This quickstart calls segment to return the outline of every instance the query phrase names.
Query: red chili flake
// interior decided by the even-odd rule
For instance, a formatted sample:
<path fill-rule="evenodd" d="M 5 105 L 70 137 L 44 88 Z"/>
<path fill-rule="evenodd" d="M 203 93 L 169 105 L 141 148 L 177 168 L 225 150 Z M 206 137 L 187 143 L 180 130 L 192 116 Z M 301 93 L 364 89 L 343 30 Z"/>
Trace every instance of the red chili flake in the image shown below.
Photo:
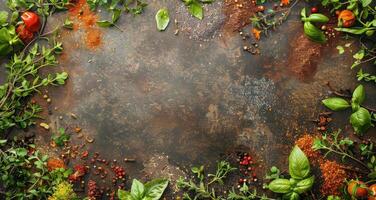
<path fill-rule="evenodd" d="M 80 179 L 85 175 L 87 170 L 85 166 L 81 165 L 76 165 L 74 168 L 75 172 L 68 177 L 69 180 L 73 182 L 78 181 Z"/>
<path fill-rule="evenodd" d="M 82 159 L 87 158 L 89 153 L 87 150 L 83 152 L 82 151 L 81 158 Z"/>

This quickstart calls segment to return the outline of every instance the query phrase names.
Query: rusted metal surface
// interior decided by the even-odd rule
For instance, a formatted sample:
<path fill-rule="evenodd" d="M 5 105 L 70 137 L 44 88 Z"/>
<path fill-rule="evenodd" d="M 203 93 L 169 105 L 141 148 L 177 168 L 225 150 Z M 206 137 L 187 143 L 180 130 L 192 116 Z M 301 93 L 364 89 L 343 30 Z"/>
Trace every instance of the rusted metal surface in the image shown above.
<path fill-rule="evenodd" d="M 59 69 L 69 72 L 70 77 L 66 86 L 48 90 L 53 103 L 44 105 L 51 111 L 49 115 L 45 113 L 46 120 L 54 127 L 65 126 L 80 126 L 84 134 L 96 139 L 88 148 L 92 151 L 101 151 L 103 155 L 119 160 L 125 157 L 136 158 L 137 162 L 125 164 L 131 177 L 140 177 L 146 174 L 153 176 L 153 168 L 149 161 L 161 160 L 169 165 L 175 174 L 185 173 L 180 169 L 193 165 L 204 164 L 213 165 L 220 155 L 240 147 L 246 148 L 255 153 L 264 169 L 272 165 L 282 165 L 296 136 L 305 132 L 312 132 L 316 127 L 309 120 L 314 119 L 323 108 L 320 104 L 320 100 L 330 94 L 327 82 L 337 89 L 354 88 L 357 84 L 354 71 L 349 68 L 352 62 L 351 52 L 339 56 L 334 44 L 329 44 L 318 48 L 319 53 L 301 64 L 296 58 L 301 53 L 293 48 L 311 48 L 312 43 L 305 41 L 299 19 L 299 12 L 304 3 L 300 3 L 293 11 L 289 19 L 267 38 L 263 38 L 259 43 L 261 54 L 254 56 L 242 50 L 244 43 L 237 34 L 223 35 L 221 27 L 225 23 L 220 2 L 213 5 L 204 5 L 212 13 L 202 22 L 188 16 L 182 3 L 178 1 L 151 1 L 144 14 L 137 17 L 126 16 L 121 18 L 119 25 L 125 32 L 113 28 L 102 29 L 101 43 L 96 49 L 87 48 L 84 37 L 85 31 L 64 31 L 59 35 L 66 52 L 61 56 Z M 172 22 L 177 18 L 178 24 L 171 23 L 166 32 L 158 32 L 155 27 L 154 14 L 160 8 L 166 6 L 170 9 Z M 334 127 L 344 127 L 348 123 L 344 114 L 335 114 Z M 63 22 L 66 16 L 62 13 L 48 22 L 49 29 Z M 50 134 L 37 129 L 40 143 L 49 143 Z M 366 87 L 369 98 L 376 95 L 371 85 Z M 366 104 L 376 106 L 375 100 L 368 98 Z M 69 113 L 75 113 L 79 119 L 72 119 Z M 178 35 L 174 35 L 175 29 L 182 28 Z M 339 40 L 338 45 L 347 43 Z M 81 140 L 74 136 L 71 140 Z"/>

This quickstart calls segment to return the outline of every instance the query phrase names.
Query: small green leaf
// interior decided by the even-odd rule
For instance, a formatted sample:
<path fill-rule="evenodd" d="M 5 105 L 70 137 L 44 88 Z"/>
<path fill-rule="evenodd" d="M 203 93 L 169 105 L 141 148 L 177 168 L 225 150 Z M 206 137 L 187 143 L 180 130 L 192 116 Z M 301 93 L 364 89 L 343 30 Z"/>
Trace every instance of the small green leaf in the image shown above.
<path fill-rule="evenodd" d="M 156 23 L 157 25 L 157 29 L 160 31 L 164 31 L 167 27 L 170 21 L 169 14 L 168 10 L 165 8 L 159 10 L 158 11 L 155 16 Z"/>
<path fill-rule="evenodd" d="M 68 29 L 73 29 L 73 21 L 71 21 L 68 17 L 64 22 L 63 26 Z"/>
<path fill-rule="evenodd" d="M 99 20 L 101 21 L 97 21 L 97 25 L 101 27 L 110 27 L 114 25 L 112 22 L 105 20 Z"/>
<path fill-rule="evenodd" d="M 196 0 L 192 0 L 191 3 L 188 4 L 188 9 L 190 14 L 197 18 L 201 20 L 203 19 L 203 8 L 201 4 Z"/>
<path fill-rule="evenodd" d="M 322 103 L 328 108 L 334 111 L 339 111 L 344 110 L 350 107 L 350 104 L 344 99 L 337 97 L 334 97 L 330 98 L 322 100 Z"/>
<path fill-rule="evenodd" d="M 276 193 L 287 193 L 292 190 L 291 189 L 290 181 L 287 179 L 275 179 L 268 185 L 268 189 Z"/>
<path fill-rule="evenodd" d="M 338 52 L 340 55 L 344 53 L 345 51 L 343 47 L 339 45 L 335 48 L 339 51 Z"/>
<path fill-rule="evenodd" d="M 289 172 L 292 178 L 297 179 L 303 179 L 307 177 L 309 175 L 310 171 L 310 166 L 308 158 L 306 156 L 302 150 L 297 146 L 295 146 L 290 154 L 289 159 Z"/>

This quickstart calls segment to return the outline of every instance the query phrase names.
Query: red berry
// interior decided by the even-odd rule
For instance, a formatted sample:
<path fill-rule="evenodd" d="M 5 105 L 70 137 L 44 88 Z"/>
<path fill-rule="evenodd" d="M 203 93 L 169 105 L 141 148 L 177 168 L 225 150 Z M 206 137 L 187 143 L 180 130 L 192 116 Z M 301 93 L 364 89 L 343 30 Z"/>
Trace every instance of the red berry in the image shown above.
<path fill-rule="evenodd" d="M 317 13 L 318 12 L 318 8 L 316 7 L 312 7 L 311 9 L 311 13 Z"/>
<path fill-rule="evenodd" d="M 249 156 L 247 158 L 248 161 L 252 160 L 252 158 L 253 157 Z"/>

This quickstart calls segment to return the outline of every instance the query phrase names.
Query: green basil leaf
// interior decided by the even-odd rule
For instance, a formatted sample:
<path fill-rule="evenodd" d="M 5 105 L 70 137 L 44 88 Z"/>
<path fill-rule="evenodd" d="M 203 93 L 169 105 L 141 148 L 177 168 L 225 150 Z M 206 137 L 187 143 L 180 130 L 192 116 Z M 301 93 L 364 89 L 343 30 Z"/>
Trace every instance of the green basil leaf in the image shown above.
<path fill-rule="evenodd" d="M 329 21 L 329 18 L 326 16 L 322 14 L 317 13 L 313 13 L 315 14 L 312 14 L 308 17 L 303 17 L 302 20 L 306 22 L 312 22 L 325 23 Z"/>
<path fill-rule="evenodd" d="M 339 111 L 344 110 L 350 107 L 350 104 L 344 99 L 337 97 L 334 97 L 330 98 L 322 100 L 322 103 L 328 108 L 334 111 Z"/>
<path fill-rule="evenodd" d="M 289 172 L 292 178 L 297 179 L 303 179 L 307 177 L 309 175 L 310 171 L 310 165 L 308 159 L 301 149 L 297 146 L 295 146 L 290 154 L 289 159 Z"/>
<path fill-rule="evenodd" d="M 109 21 L 105 20 L 100 20 L 102 21 L 97 21 L 97 25 L 101 27 L 109 27 L 113 26 L 113 23 Z"/>
<path fill-rule="evenodd" d="M 0 11 L 0 25 L 5 24 L 6 24 L 8 19 L 9 13 L 5 11 Z"/>
<path fill-rule="evenodd" d="M 354 91 L 352 95 L 352 103 L 355 103 L 360 105 L 361 104 L 364 102 L 366 96 L 364 87 L 363 85 L 358 85 Z"/>
<path fill-rule="evenodd" d="M 151 181 L 146 183 L 145 186 L 145 197 L 150 199 L 151 200 L 159 200 L 167 187 L 169 182 L 167 179 L 155 179 Z"/>
<path fill-rule="evenodd" d="M 362 6 L 364 7 L 366 7 L 371 4 L 369 3 L 372 3 L 372 0 L 361 0 Z"/>
<path fill-rule="evenodd" d="M 372 123 L 371 122 L 371 115 L 368 110 L 362 107 L 359 108 L 359 109 L 350 116 L 350 122 L 352 125 L 356 133 L 360 134 L 364 133 L 367 129 L 371 127 Z"/>
<path fill-rule="evenodd" d="M 193 0 L 193 1 L 189 3 L 188 8 L 189 11 L 191 15 L 192 15 L 197 18 L 201 20 L 203 19 L 203 8 L 201 4 L 196 0 Z"/>
<path fill-rule="evenodd" d="M 164 31 L 167 27 L 170 21 L 169 14 L 168 10 L 165 8 L 159 10 L 158 11 L 155 17 L 156 22 L 157 26 L 157 29 L 160 31 Z"/>
<path fill-rule="evenodd" d="M 290 181 L 287 179 L 274 179 L 268 186 L 269 190 L 270 190 L 276 193 L 287 193 L 292 190 L 291 189 Z"/>
<path fill-rule="evenodd" d="M 118 192 L 118 198 L 121 200 L 134 200 L 130 193 L 126 191 L 119 189 Z"/>
<path fill-rule="evenodd" d="M 134 178 L 132 183 L 131 190 L 131 195 L 133 198 L 139 200 L 137 199 L 142 199 L 144 196 L 145 189 L 143 184 L 139 181 L 135 179 Z"/>
<path fill-rule="evenodd" d="M 312 23 L 307 21 L 307 22 L 304 23 L 304 32 L 307 37 L 311 40 L 320 43 L 324 43 L 326 42 L 326 38 L 323 32 L 312 24 Z"/>
<path fill-rule="evenodd" d="M 301 194 L 308 191 L 312 188 L 314 181 L 315 177 L 313 176 L 310 177 L 305 179 L 304 179 L 300 181 L 295 185 L 297 186 L 293 188 L 293 191 L 299 194 Z"/>
<path fill-rule="evenodd" d="M 122 10 L 117 8 L 114 8 L 113 10 L 112 19 L 112 23 L 115 23 L 119 20 Z"/>

